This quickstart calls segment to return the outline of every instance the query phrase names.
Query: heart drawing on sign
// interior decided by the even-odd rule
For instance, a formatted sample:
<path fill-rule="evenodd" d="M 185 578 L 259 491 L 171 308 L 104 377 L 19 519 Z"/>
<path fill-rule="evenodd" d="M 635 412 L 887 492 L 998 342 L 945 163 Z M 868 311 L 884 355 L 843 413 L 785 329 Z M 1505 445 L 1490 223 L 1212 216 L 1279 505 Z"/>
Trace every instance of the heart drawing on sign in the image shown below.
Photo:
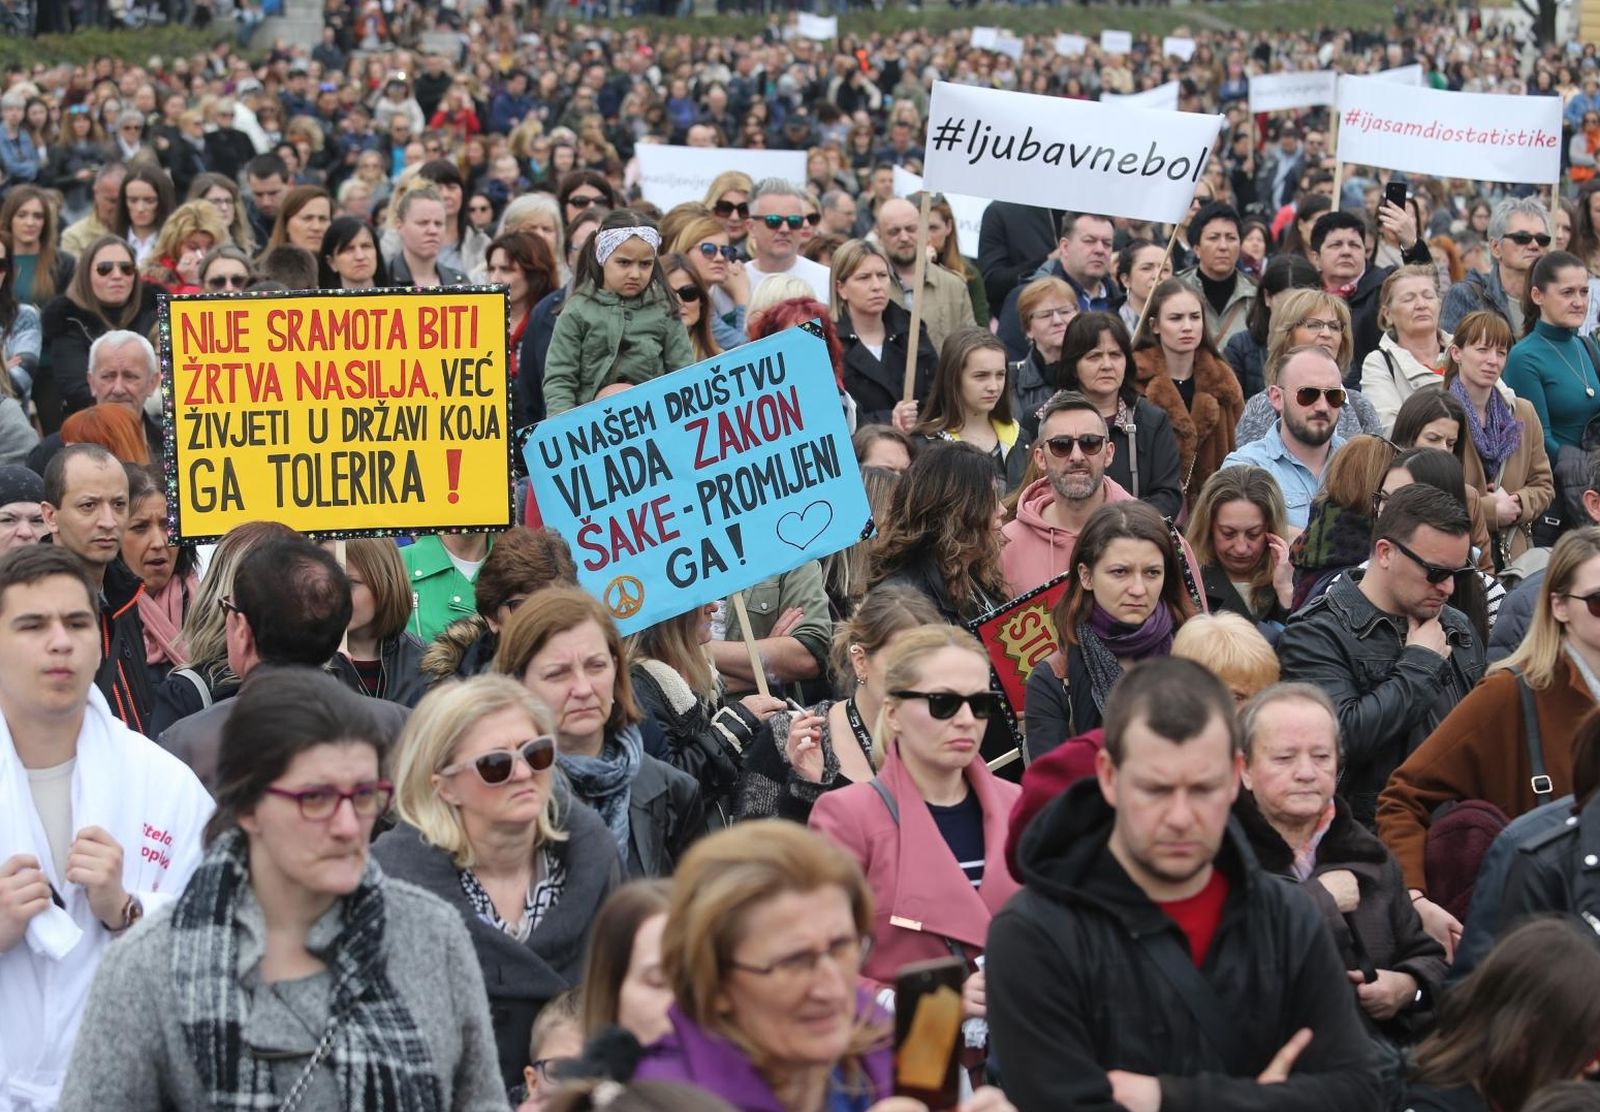
<path fill-rule="evenodd" d="M 785 513 L 779 520 L 776 530 L 777 535 L 780 540 L 802 551 L 809 547 L 831 524 L 834 515 L 830 503 L 820 500 L 811 503 L 801 512 L 792 511 Z"/>

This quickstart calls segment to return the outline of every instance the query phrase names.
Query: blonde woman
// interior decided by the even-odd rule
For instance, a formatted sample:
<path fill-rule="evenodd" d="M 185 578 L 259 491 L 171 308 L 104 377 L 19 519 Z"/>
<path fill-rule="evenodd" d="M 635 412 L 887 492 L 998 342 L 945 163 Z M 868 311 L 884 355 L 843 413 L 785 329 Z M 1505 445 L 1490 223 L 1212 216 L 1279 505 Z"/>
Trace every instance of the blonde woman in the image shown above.
<path fill-rule="evenodd" d="M 1274 299 L 1268 336 L 1268 350 L 1264 367 L 1276 366 L 1280 356 L 1295 347 L 1314 344 L 1331 354 L 1346 377 L 1353 350 L 1353 334 L 1349 309 L 1341 298 L 1321 290 L 1293 289 L 1281 293 Z M 1338 437 L 1346 439 L 1362 434 L 1385 435 L 1382 422 L 1372 404 L 1357 391 L 1349 391 L 1334 430 Z M 1241 447 L 1266 435 L 1278 418 L 1265 391 L 1248 399 L 1236 428 L 1236 441 Z M 1268 386 L 1274 385 L 1269 373 Z"/>
<path fill-rule="evenodd" d="M 1387 435 L 1403 402 L 1418 388 L 1439 383 L 1451 337 L 1440 328 L 1440 301 L 1435 268 L 1409 264 L 1398 268 L 1384 280 L 1379 297 L 1379 324 L 1383 331 L 1376 349 L 1367 355 L 1361 367 L 1361 393 L 1377 412 Z"/>
<path fill-rule="evenodd" d="M 729 170 L 718 175 L 708 188 L 703 202 L 723 224 L 731 244 L 742 245 L 749 233 L 750 202 L 755 186 L 751 176 L 741 171 Z"/>
<path fill-rule="evenodd" d="M 188 201 L 175 209 L 161 228 L 153 251 L 143 270 L 144 278 L 169 293 L 184 294 L 201 292 L 201 264 L 211 249 L 229 242 L 229 235 L 216 208 L 207 201 Z"/>
<path fill-rule="evenodd" d="M 445 683 L 428 694 L 411 715 L 394 756 L 395 804 L 401 823 L 378 839 L 372 852 L 388 877 L 417 885 L 454 907 L 468 927 L 488 991 L 502 1078 L 507 1090 L 521 1082 L 535 1015 L 548 1000 L 579 984 L 590 926 L 602 903 L 620 882 L 620 860 L 605 824 L 588 807 L 554 791 L 555 723 L 550 709 L 510 676 L 481 676 Z"/>

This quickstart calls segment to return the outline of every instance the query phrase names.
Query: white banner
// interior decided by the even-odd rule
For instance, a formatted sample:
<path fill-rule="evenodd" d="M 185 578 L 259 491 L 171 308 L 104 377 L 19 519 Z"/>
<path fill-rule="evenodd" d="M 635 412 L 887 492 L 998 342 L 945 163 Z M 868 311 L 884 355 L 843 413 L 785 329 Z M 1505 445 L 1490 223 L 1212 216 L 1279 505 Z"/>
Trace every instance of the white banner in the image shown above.
<path fill-rule="evenodd" d="M 970 46 L 976 49 L 993 50 L 1000 33 L 1000 28 L 985 26 L 979 26 L 972 29 L 969 40 Z"/>
<path fill-rule="evenodd" d="M 1128 54 L 1132 52 L 1133 44 L 1133 36 L 1131 32 L 1123 30 L 1108 30 L 1101 31 L 1100 46 L 1103 52 L 1114 54 Z"/>
<path fill-rule="evenodd" d="M 1386 82 L 1367 80 L 1342 80 L 1339 85 L 1339 126 L 1337 157 L 1343 162 L 1454 178 L 1547 185 L 1557 181 L 1560 174 L 1562 109 L 1560 98 L 1446 92 L 1422 88 L 1401 88 Z"/>
<path fill-rule="evenodd" d="M 1135 107 L 1158 111 L 1176 112 L 1179 106 L 1180 84 L 1176 79 L 1150 90 L 1126 95 L 1101 93 L 1101 103 L 1112 104 L 1122 107 Z"/>
<path fill-rule="evenodd" d="M 836 16 L 824 17 L 802 12 L 798 14 L 796 29 L 800 37 L 817 41 L 828 41 L 838 38 L 838 20 Z"/>
<path fill-rule="evenodd" d="M 1423 68 L 1420 64 L 1414 64 L 1367 74 L 1344 74 L 1341 79 L 1353 81 L 1368 80 L 1395 84 L 1421 86 L 1426 84 Z"/>
<path fill-rule="evenodd" d="M 953 193 L 941 194 L 950 205 L 955 221 L 958 243 L 964 256 L 976 259 L 983 214 L 991 202 L 989 199 Z M 894 191 L 897 196 L 907 198 L 923 189 L 923 178 L 898 166 L 894 168 Z"/>
<path fill-rule="evenodd" d="M 1336 103 L 1338 74 L 1332 70 L 1250 76 L 1249 81 L 1249 111 L 1253 115 Z"/>
<path fill-rule="evenodd" d="M 1006 32 L 1002 32 L 995 38 L 992 49 L 995 53 L 1006 55 L 1014 61 L 1020 61 L 1024 47 L 1023 40 Z"/>
<path fill-rule="evenodd" d="M 1163 41 L 1163 56 L 1174 56 L 1185 62 L 1191 60 L 1196 50 L 1196 43 L 1193 38 L 1178 36 L 1166 36 Z"/>
<path fill-rule="evenodd" d="M 778 151 L 716 148 L 712 149 L 640 143 L 635 148 L 642 197 L 665 211 L 685 201 L 703 201 L 712 181 L 725 170 L 742 170 L 758 182 L 766 177 L 780 177 L 801 186 L 805 181 L 807 152 L 803 151 Z"/>
<path fill-rule="evenodd" d="M 941 83 L 934 85 L 928 118 L 925 177 L 928 187 L 943 192 L 1166 222 L 1182 219 L 1223 123 L 1222 116 L 1169 112 Z"/>
<path fill-rule="evenodd" d="M 1057 54 L 1063 56 L 1082 56 L 1086 51 L 1088 40 L 1083 36 L 1066 33 L 1062 33 L 1057 35 L 1054 41 L 1054 49 Z"/>

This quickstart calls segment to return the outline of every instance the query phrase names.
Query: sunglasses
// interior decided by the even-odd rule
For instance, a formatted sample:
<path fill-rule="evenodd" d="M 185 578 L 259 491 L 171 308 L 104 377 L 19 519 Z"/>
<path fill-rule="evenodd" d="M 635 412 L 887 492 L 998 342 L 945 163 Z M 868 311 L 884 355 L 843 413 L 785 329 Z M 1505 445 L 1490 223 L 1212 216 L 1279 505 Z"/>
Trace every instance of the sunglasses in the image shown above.
<path fill-rule="evenodd" d="M 690 303 L 696 303 L 700 301 L 702 295 L 700 289 L 693 285 L 687 285 L 680 287 L 675 287 L 672 291 L 681 302 Z"/>
<path fill-rule="evenodd" d="M 1342 388 L 1333 388 L 1321 389 L 1314 387 L 1302 387 L 1295 392 L 1294 397 L 1297 404 L 1303 408 L 1307 408 L 1315 404 L 1320 397 L 1325 397 L 1330 407 L 1341 410 L 1347 399 L 1347 392 Z"/>
<path fill-rule="evenodd" d="M 814 227 L 819 225 L 821 220 L 821 213 L 819 212 L 805 214 L 804 219 L 806 223 Z"/>
<path fill-rule="evenodd" d="M 1082 452 L 1085 457 L 1091 458 L 1100 454 L 1107 441 L 1107 437 L 1100 434 L 1087 434 L 1079 436 L 1062 435 L 1046 439 L 1044 443 L 1051 455 L 1059 459 L 1069 459 L 1075 446 Z"/>
<path fill-rule="evenodd" d="M 604 198 L 600 196 L 590 195 L 571 195 L 567 200 L 566 204 L 572 207 L 583 209 L 587 208 L 593 205 L 603 203 Z"/>
<path fill-rule="evenodd" d="M 930 714 L 934 719 L 944 720 L 953 718 L 963 703 L 969 706 L 974 717 L 980 720 L 986 720 L 1002 711 L 1001 695 L 991 691 L 983 691 L 967 695 L 951 692 L 938 692 L 932 693 L 909 690 L 898 690 L 888 693 L 896 698 L 926 700 Z"/>
<path fill-rule="evenodd" d="M 485 785 L 497 786 L 510 780 L 519 757 L 526 762 L 532 771 L 539 772 L 551 768 L 555 758 L 555 740 L 547 735 L 528 740 L 515 749 L 497 749 L 481 754 L 469 762 L 459 762 L 438 770 L 440 775 L 453 775 L 471 767 Z"/>
<path fill-rule="evenodd" d="M 247 285 L 249 280 L 247 275 L 219 275 L 206 278 L 206 289 L 217 291 L 232 288 L 242 290 Z"/>
<path fill-rule="evenodd" d="M 737 248 L 731 245 L 719 245 L 709 242 L 703 242 L 698 245 L 698 249 L 702 256 L 709 260 L 714 259 L 720 254 L 723 258 L 731 262 L 737 260 L 739 252 Z"/>
<path fill-rule="evenodd" d="M 107 260 L 99 262 L 95 265 L 95 273 L 103 278 L 109 276 L 114 272 L 119 272 L 124 276 L 133 276 L 136 271 L 136 266 L 132 261 L 116 262 Z"/>
<path fill-rule="evenodd" d="M 798 230 L 806 221 L 806 216 L 797 214 L 788 216 L 783 216 L 775 214 L 770 214 L 761 218 L 769 230 L 777 230 L 786 223 L 791 230 Z"/>
<path fill-rule="evenodd" d="M 713 205 L 713 210 L 716 216 L 724 219 L 735 213 L 742 219 L 749 218 L 750 208 L 748 203 L 736 203 L 725 201 L 718 201 Z"/>
<path fill-rule="evenodd" d="M 1475 570 L 1470 563 L 1459 567 L 1444 567 L 1430 563 L 1419 556 L 1400 541 L 1390 538 L 1383 538 L 1422 569 L 1428 584 L 1437 586 L 1454 577 Z"/>
<path fill-rule="evenodd" d="M 1586 595 L 1579 595 L 1568 593 L 1563 593 L 1563 597 L 1583 603 L 1592 617 L 1600 618 L 1600 591 Z"/>
<path fill-rule="evenodd" d="M 1552 235 L 1541 233 L 1517 232 L 1508 232 L 1502 237 L 1520 246 L 1526 246 L 1531 243 L 1535 243 L 1542 248 L 1548 247 L 1552 241 Z"/>

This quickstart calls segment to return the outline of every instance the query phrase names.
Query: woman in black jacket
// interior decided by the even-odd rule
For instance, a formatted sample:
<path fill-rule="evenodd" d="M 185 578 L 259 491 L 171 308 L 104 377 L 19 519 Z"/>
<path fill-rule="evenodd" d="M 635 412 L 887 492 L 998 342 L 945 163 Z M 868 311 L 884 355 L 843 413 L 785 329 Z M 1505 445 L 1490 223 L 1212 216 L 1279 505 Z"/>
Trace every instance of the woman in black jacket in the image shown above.
<path fill-rule="evenodd" d="M 1141 396 L 1136 389 L 1131 338 L 1119 317 L 1115 313 L 1091 312 L 1078 315 L 1067 328 L 1057 380 L 1061 388 L 1081 391 L 1105 417 L 1114 454 L 1104 474 L 1128 493 L 1153 505 L 1162 516 L 1176 519 L 1183 503 L 1178 443 L 1166 410 Z"/>
<path fill-rule="evenodd" d="M 63 195 L 63 219 L 70 223 L 91 210 L 94 179 L 101 168 L 113 160 L 114 156 L 103 130 L 86 103 L 67 108 L 64 129 L 57 143 L 51 147 L 50 157 L 41 179 Z"/>
<path fill-rule="evenodd" d="M 556 741 L 549 710 L 513 679 L 486 675 L 442 686 L 418 705 L 398 743 L 395 759 L 395 805 L 402 823 L 379 838 L 372 850 L 387 876 L 418 885 L 455 907 L 468 927 L 487 987 L 503 1082 L 508 1090 L 522 1080 L 534 1018 L 549 999 L 579 984 L 590 927 L 602 903 L 621 880 L 616 845 L 599 816 L 560 791 L 554 770 Z"/>
<path fill-rule="evenodd" d="M 1271 641 L 1287 622 L 1293 593 L 1294 575 L 1286 533 L 1285 507 L 1277 482 L 1262 468 L 1238 465 L 1214 473 L 1193 501 L 1186 537 L 1198 561 L 1209 612 L 1231 611 L 1257 624 Z"/>
<path fill-rule="evenodd" d="M 346 542 L 346 571 L 351 585 L 352 609 L 344 654 L 361 690 L 371 696 L 414 708 L 427 689 L 419 670 L 425 646 L 406 629 L 414 607 L 405 566 L 392 539 L 368 538 Z"/>
<path fill-rule="evenodd" d="M 845 389 L 858 403 L 857 425 L 892 423 L 909 433 L 916 425 L 916 403 L 903 399 L 910 313 L 889 299 L 889 283 L 895 280 L 888 259 L 877 245 L 860 239 L 848 241 L 834 253 L 831 271 L 832 303 L 839 339 L 845 350 L 842 379 Z M 927 398 L 938 356 L 925 328 L 919 332 L 915 366 L 913 397 L 917 402 Z"/>
<path fill-rule="evenodd" d="M 41 374 L 35 384 L 35 400 L 46 432 L 55 431 L 64 417 L 95 403 L 87 379 L 90 346 L 107 331 L 128 330 L 146 336 L 155 323 L 158 305 L 157 290 L 141 280 L 132 250 L 125 241 L 111 234 L 97 238 L 78 265 L 66 293 L 53 299 L 43 310 L 41 325 L 47 339 L 52 382 L 55 388 L 48 403 L 40 397 Z"/>

